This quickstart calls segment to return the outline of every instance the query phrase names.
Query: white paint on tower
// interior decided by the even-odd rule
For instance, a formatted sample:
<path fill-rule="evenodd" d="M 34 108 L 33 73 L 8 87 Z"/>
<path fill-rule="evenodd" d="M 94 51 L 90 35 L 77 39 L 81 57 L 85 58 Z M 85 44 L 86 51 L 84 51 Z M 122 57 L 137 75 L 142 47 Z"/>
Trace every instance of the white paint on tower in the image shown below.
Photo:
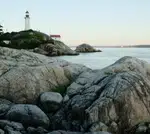
<path fill-rule="evenodd" d="M 25 18 L 25 30 L 29 30 L 30 28 L 30 18 L 29 13 L 30 12 L 26 11 Z"/>

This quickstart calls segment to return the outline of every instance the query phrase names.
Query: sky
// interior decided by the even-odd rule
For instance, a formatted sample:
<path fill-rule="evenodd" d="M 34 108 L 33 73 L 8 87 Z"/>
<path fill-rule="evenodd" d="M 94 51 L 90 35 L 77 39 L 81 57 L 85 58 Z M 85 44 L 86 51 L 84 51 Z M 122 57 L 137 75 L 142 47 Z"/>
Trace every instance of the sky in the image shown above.
<path fill-rule="evenodd" d="M 25 25 L 25 21 L 24 19 L 26 10 L 28 10 L 30 14 L 31 19 L 30 21 L 32 29 L 37 30 L 49 34 L 60 34 L 62 38 L 61 39 L 65 44 L 70 45 L 78 45 L 82 43 L 87 43 L 91 45 L 127 45 L 146 44 L 150 44 L 150 0 L 0 0 L 1 5 L 0 12 L 0 24 L 4 25 L 4 30 L 10 31 L 19 31 L 24 30 Z"/>

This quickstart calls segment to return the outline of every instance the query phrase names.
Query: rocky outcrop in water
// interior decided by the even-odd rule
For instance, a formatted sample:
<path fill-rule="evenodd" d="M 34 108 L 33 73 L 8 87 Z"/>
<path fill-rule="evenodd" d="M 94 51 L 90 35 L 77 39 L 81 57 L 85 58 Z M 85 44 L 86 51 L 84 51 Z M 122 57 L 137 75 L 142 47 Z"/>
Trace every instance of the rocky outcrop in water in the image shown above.
<path fill-rule="evenodd" d="M 101 50 L 97 50 L 93 47 L 87 44 L 82 44 L 78 46 L 77 46 L 75 51 L 78 52 L 82 53 L 95 52 L 101 52 Z"/>
<path fill-rule="evenodd" d="M 60 41 L 55 40 L 53 43 L 48 43 L 42 44 L 37 48 L 33 49 L 33 53 L 34 52 L 42 54 L 49 56 L 54 56 L 69 55 L 79 55 L 79 53 L 75 51 L 74 51 L 71 49 L 66 45 L 62 42 Z"/>

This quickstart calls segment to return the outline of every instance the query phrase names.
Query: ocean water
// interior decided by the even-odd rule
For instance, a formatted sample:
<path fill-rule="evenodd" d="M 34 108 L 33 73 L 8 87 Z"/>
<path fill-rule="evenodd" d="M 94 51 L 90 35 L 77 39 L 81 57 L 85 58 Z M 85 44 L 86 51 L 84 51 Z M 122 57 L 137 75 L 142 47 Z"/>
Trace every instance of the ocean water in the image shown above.
<path fill-rule="evenodd" d="M 63 59 L 70 62 L 80 64 L 82 64 L 90 68 L 95 69 L 101 69 L 112 64 L 116 61 L 122 57 L 127 56 L 131 56 L 136 57 L 140 59 L 144 60 L 150 63 L 150 48 L 95 48 L 102 50 L 102 52 L 92 53 L 81 53 L 80 55 L 76 56 L 62 56 L 57 58 Z M 71 48 L 74 49 L 76 48 Z"/>

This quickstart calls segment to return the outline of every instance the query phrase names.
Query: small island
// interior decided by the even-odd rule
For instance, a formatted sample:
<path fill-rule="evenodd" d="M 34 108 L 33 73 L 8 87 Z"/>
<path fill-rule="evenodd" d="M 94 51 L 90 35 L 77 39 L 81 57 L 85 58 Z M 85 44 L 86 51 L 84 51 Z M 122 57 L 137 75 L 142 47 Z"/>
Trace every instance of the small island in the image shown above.
<path fill-rule="evenodd" d="M 77 46 L 75 51 L 80 53 L 84 53 L 97 52 L 103 52 L 101 50 L 97 50 L 93 47 L 88 44 L 84 43 L 85 44 L 82 44 L 78 46 Z"/>

